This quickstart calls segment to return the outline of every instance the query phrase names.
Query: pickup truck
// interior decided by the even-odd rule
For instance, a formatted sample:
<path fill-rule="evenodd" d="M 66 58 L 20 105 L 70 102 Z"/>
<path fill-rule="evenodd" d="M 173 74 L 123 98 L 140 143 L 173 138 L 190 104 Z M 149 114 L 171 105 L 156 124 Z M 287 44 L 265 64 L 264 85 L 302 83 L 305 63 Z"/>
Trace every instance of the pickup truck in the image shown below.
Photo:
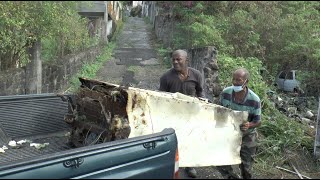
<path fill-rule="evenodd" d="M 4 96 L 0 97 L 0 148 L 2 148 L 2 152 L 0 152 L 0 178 L 15 178 L 22 179 L 34 178 L 39 179 L 64 178 L 72 178 L 76 179 L 89 178 L 168 178 L 178 178 L 178 143 L 174 128 L 164 128 L 161 132 L 135 137 L 102 142 L 79 147 L 70 145 L 70 134 L 74 130 L 71 123 L 66 123 L 66 115 L 70 114 L 70 104 L 55 94 L 49 94 L 38 94 L 24 95 Z M 13 141 L 21 143 L 9 147 L 8 143 Z M 64 95 L 71 98 L 73 95 Z"/>

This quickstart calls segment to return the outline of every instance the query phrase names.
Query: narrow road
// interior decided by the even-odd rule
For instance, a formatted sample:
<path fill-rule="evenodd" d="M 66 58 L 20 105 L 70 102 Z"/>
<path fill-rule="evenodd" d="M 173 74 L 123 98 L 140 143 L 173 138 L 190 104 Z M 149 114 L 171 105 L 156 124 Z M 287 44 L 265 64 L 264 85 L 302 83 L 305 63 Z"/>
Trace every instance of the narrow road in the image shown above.
<path fill-rule="evenodd" d="M 112 59 L 105 63 L 103 67 L 97 72 L 97 79 L 107 82 L 122 85 L 126 85 L 130 84 L 131 86 L 140 88 L 144 89 L 155 90 L 159 88 L 159 79 L 162 74 L 167 71 L 167 68 L 161 64 L 157 57 L 157 52 L 152 45 L 155 38 L 151 25 L 146 24 L 142 18 L 134 17 L 129 17 L 125 23 L 122 31 L 119 36 L 117 40 L 117 47 L 114 51 Z"/>

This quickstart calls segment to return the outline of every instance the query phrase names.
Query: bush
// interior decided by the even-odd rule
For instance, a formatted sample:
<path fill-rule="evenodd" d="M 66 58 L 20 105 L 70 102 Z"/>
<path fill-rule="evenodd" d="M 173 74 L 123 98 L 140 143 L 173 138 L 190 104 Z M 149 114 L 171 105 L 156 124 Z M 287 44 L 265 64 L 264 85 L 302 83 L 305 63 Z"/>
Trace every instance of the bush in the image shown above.
<path fill-rule="evenodd" d="M 142 6 L 139 5 L 131 9 L 130 15 L 134 17 L 139 16 L 137 17 L 141 17 L 142 10 Z"/>

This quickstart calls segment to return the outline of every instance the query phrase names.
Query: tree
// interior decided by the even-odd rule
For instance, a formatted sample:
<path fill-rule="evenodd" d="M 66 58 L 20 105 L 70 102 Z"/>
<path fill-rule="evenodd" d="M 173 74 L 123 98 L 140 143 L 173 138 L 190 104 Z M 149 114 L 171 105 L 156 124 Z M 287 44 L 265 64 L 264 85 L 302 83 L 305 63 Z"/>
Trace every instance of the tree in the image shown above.
<path fill-rule="evenodd" d="M 31 47 L 33 43 L 39 40 L 46 43 L 44 49 L 46 52 L 48 47 L 55 53 L 64 55 L 67 49 L 67 53 L 78 50 L 83 46 L 88 46 L 89 40 L 86 25 L 86 20 L 82 19 L 77 12 L 77 2 L 73 1 L 0 1 L 0 25 L 1 29 L 0 36 L 0 54 L 1 70 L 4 70 L 23 66 L 29 62 L 29 57 L 27 49 Z M 52 50 L 55 48 L 61 48 L 57 50 Z M 51 44 L 47 43 L 51 40 Z"/>

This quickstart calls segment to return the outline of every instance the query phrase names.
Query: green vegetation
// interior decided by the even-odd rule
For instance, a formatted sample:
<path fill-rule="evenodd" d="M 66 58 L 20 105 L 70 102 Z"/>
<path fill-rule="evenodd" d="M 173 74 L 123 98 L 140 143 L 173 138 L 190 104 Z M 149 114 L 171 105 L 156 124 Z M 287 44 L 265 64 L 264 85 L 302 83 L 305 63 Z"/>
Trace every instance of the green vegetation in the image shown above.
<path fill-rule="evenodd" d="M 88 28 L 89 19 L 81 17 L 78 13 L 79 2 L 73 1 L 40 1 L 36 2 L 20 1 L 2 1 L 0 4 L 0 25 L 1 29 L 0 36 L 0 70 L 4 70 L 23 67 L 30 61 L 28 48 L 32 47 L 35 42 L 41 42 L 41 59 L 46 63 L 57 63 L 54 61 L 68 54 L 77 53 L 92 46 L 103 45 L 98 34 L 94 37 L 89 37 Z M 105 47 L 94 63 L 85 63 L 79 73 L 71 78 L 71 86 L 69 90 L 75 91 L 79 85 L 78 77 L 94 78 L 95 74 L 105 61 L 111 58 L 112 52 L 116 45 L 115 42 L 118 34 L 123 25 L 123 21 L 118 21 L 116 30 L 109 44 Z M 81 2 L 81 6 L 93 6 L 92 2 Z"/>
<path fill-rule="evenodd" d="M 155 45 L 157 52 L 157 53 L 160 57 L 161 59 L 162 57 L 162 61 L 161 61 L 165 67 L 170 68 L 172 66 L 171 59 L 169 56 L 169 54 L 172 50 L 169 48 L 165 48 L 163 44 L 162 43 L 158 43 Z"/>
<path fill-rule="evenodd" d="M 116 47 L 116 42 L 117 38 L 123 27 L 123 22 L 119 20 L 117 23 L 118 26 L 111 40 L 102 51 L 102 52 L 96 59 L 96 61 L 90 64 L 91 63 L 85 63 L 82 67 L 79 73 L 78 73 L 71 78 L 71 82 L 70 83 L 71 85 L 70 88 L 66 91 L 73 92 L 77 91 L 80 86 L 79 77 L 90 78 L 92 78 L 91 79 L 95 77 L 97 72 L 102 66 L 104 63 L 105 62 L 111 59 L 113 51 Z"/>
<path fill-rule="evenodd" d="M 285 160 L 283 155 L 286 150 L 308 149 L 311 154 L 313 147 L 313 138 L 307 126 L 288 118 L 275 109 L 266 94 L 267 90 L 275 90 L 272 86 L 273 77 L 281 70 L 290 69 L 300 69 L 298 78 L 302 83 L 302 89 L 319 94 L 320 90 L 320 1 L 179 1 L 158 1 L 158 6 L 172 12 L 172 16 L 176 21 L 175 26 L 172 30 L 173 36 L 172 47 L 168 48 L 159 43 L 155 44 L 159 55 L 163 57 L 164 66 L 171 67 L 171 62 L 168 55 L 174 49 L 183 49 L 207 46 L 214 46 L 218 49 L 219 75 L 220 85 L 224 87 L 231 85 L 231 74 L 237 67 L 245 67 L 251 72 L 250 88 L 259 95 L 262 101 L 262 125 L 258 130 L 260 136 L 259 149 L 257 156 L 258 166 L 265 170 Z M 24 67 L 29 61 L 28 49 L 36 42 L 41 42 L 42 48 L 41 56 L 45 62 L 50 62 L 67 54 L 79 52 L 89 47 L 100 44 L 99 37 L 89 38 L 88 29 L 88 20 L 77 14 L 77 1 L 0 1 L 0 72 L 11 68 Z M 79 86 L 79 77 L 94 78 L 96 73 L 105 61 L 111 58 L 112 52 L 116 45 L 117 37 L 123 26 L 123 21 L 117 23 L 117 29 L 110 42 L 103 50 L 94 63 L 85 63 L 80 72 L 71 78 L 71 86 L 68 90 L 75 91 Z M 131 66 L 128 71 L 137 71 L 137 67 Z M 266 74 L 261 75 L 260 70 L 265 70 Z M 123 5 L 131 1 L 122 1 Z M 150 22 L 146 17 L 144 22 Z M 163 13 L 164 9 L 158 12 Z"/>
<path fill-rule="evenodd" d="M 118 20 L 117 22 L 116 20 L 117 27 L 115 31 L 113 37 L 112 35 L 111 41 L 116 41 L 119 35 L 123 28 L 124 24 L 124 22 L 120 20 Z"/>
<path fill-rule="evenodd" d="M 143 16 L 144 22 L 148 24 L 149 23 L 151 23 L 149 18 L 148 17 L 144 17 Z"/>
<path fill-rule="evenodd" d="M 219 54 L 226 54 L 233 58 L 243 57 L 244 58 L 254 57 L 262 61 L 265 68 L 271 76 L 275 76 L 280 70 L 289 69 L 297 69 L 303 71 L 303 79 L 308 90 L 320 89 L 320 83 L 314 83 L 320 80 L 320 62 L 320 55 L 319 51 L 320 43 L 320 22 L 319 2 L 305 1 L 307 2 L 285 1 L 270 2 L 228 1 L 222 1 L 210 2 L 206 1 L 178 2 L 170 2 L 158 1 L 158 6 L 169 7 L 172 11 L 177 25 L 172 31 L 174 34 L 173 49 L 201 47 L 210 45 L 215 47 L 219 50 Z"/>
<path fill-rule="evenodd" d="M 274 108 L 266 93 L 267 90 L 275 90 L 271 83 L 278 72 L 285 69 L 297 69 L 302 71 L 299 78 L 307 88 L 314 90 L 320 89 L 320 75 L 320 50 L 320 2 L 304 1 L 297 2 L 293 1 L 256 1 L 252 2 L 246 1 L 182 1 L 174 2 L 158 1 L 158 6 L 163 7 L 162 13 L 172 12 L 176 25 L 172 31 L 174 39 L 172 49 L 183 49 L 207 46 L 215 46 L 218 50 L 219 78 L 222 88 L 231 85 L 231 74 L 237 67 L 245 67 L 250 71 L 251 79 L 248 86 L 258 94 L 262 101 L 262 125 L 258 130 L 261 137 L 257 161 L 262 163 L 258 165 L 264 171 L 278 163 L 283 162 L 285 150 L 307 149 L 312 154 L 314 138 L 308 134 L 311 128 L 287 117 Z M 159 55 L 166 56 L 171 49 L 158 46 Z M 260 70 L 264 70 L 265 74 L 261 75 Z"/>
<path fill-rule="evenodd" d="M 112 54 L 113 50 L 116 46 L 115 42 L 110 42 L 103 50 L 101 54 L 97 57 L 95 62 L 90 64 L 91 63 L 86 63 L 84 64 L 79 72 L 71 78 L 71 83 L 70 81 L 71 87 L 67 90 L 70 92 L 75 92 L 80 86 L 79 77 L 90 78 L 92 78 L 91 79 L 95 77 L 98 70 L 100 69 L 104 62 L 111 59 Z"/>
<path fill-rule="evenodd" d="M 136 72 L 139 71 L 140 67 L 141 66 L 129 66 L 128 69 L 128 71 Z"/>
<path fill-rule="evenodd" d="M 42 45 L 42 58 L 46 61 L 52 60 L 70 53 L 78 52 L 86 48 L 95 44 L 95 42 L 90 42 L 90 41 L 87 29 L 87 21 L 85 18 L 81 18 L 77 11 L 78 2 L 74 1 L 0 1 L 0 25 L 1 29 L 0 36 L 0 50 L 1 70 L 25 66 L 29 61 L 28 52 L 28 48 L 32 46 L 36 41 L 40 41 Z"/>

